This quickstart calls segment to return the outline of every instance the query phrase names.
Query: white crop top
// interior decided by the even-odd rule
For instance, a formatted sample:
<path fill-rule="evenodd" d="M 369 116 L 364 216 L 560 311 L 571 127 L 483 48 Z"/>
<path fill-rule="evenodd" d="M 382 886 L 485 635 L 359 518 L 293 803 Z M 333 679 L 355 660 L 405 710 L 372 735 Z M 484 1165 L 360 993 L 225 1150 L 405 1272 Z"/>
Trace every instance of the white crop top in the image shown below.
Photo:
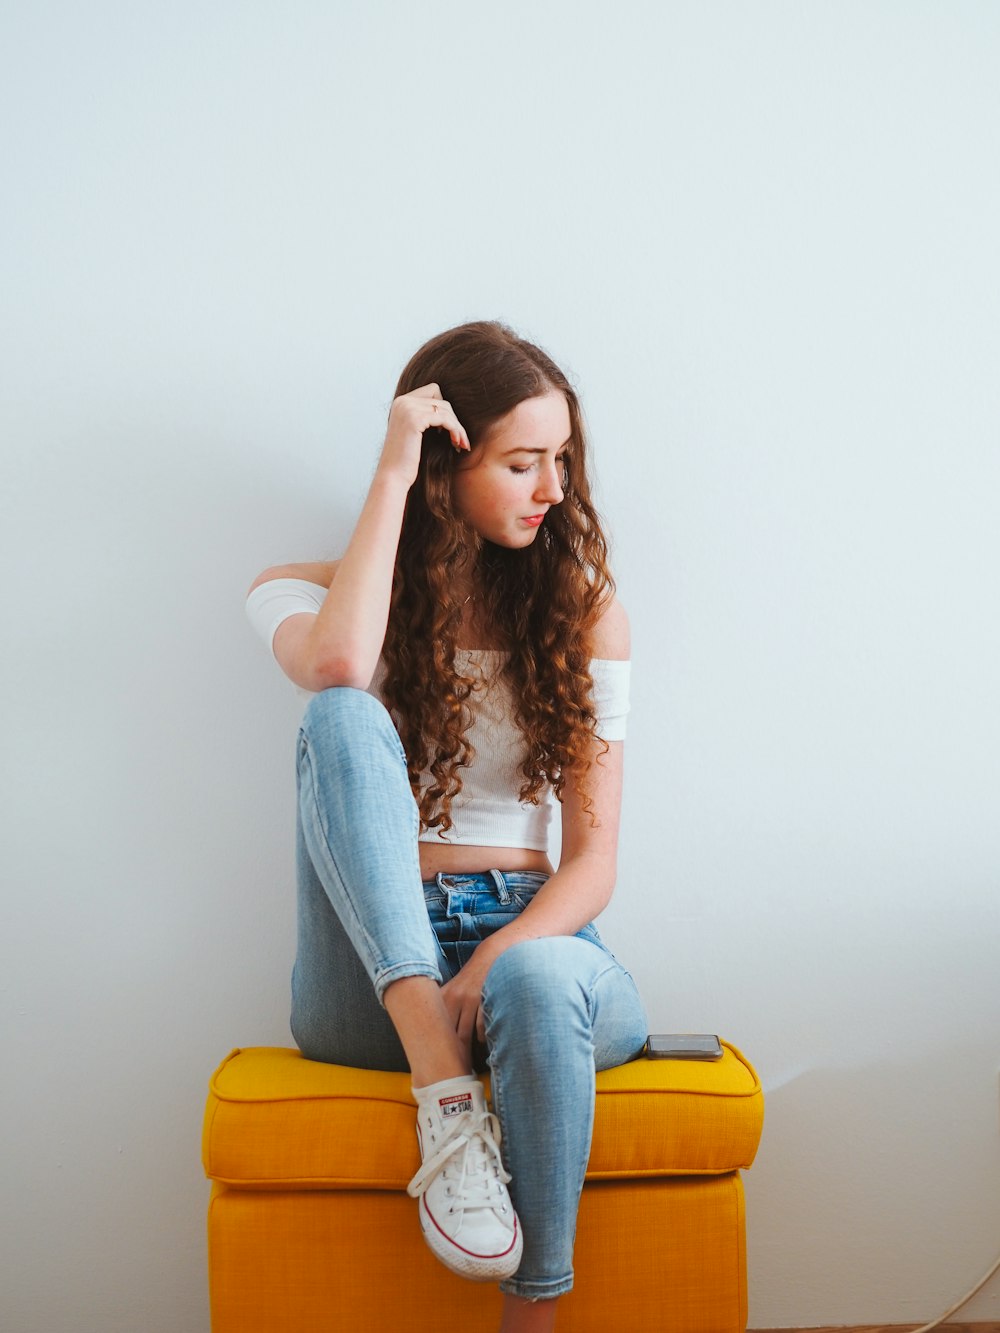
<path fill-rule="evenodd" d="M 452 804 L 453 827 L 444 835 L 435 829 L 421 832 L 420 841 L 484 846 L 515 847 L 546 851 L 555 800 L 551 787 L 544 788 L 537 806 L 519 801 L 523 737 L 513 721 L 509 687 L 500 674 L 503 654 L 497 651 L 458 649 L 458 659 L 464 674 L 478 676 L 487 683 L 468 698 L 473 719 L 466 737 L 475 749 L 474 761 L 462 773 L 462 790 Z M 302 612 L 317 614 L 327 594 L 326 587 L 298 579 L 273 579 L 258 586 L 247 598 L 246 609 L 251 623 L 273 652 L 274 633 L 286 618 Z M 631 662 L 595 658 L 590 662 L 598 736 L 608 741 L 623 740 L 625 736 Z M 381 658 L 367 691 L 380 700 L 385 668 Z M 310 692 L 296 687 L 303 696 L 311 697 Z"/>

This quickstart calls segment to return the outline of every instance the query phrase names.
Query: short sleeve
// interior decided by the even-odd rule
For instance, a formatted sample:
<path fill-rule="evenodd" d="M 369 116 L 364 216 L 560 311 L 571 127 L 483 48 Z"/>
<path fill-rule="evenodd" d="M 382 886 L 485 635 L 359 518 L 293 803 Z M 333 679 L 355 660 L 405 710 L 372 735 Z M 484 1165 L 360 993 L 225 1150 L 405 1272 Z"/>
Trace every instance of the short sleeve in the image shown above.
<path fill-rule="evenodd" d="M 589 664 L 594 685 L 593 694 L 597 723 L 596 732 L 605 741 L 624 740 L 626 732 L 626 716 L 629 710 L 630 660 L 594 659 Z"/>
<path fill-rule="evenodd" d="M 293 615 L 303 613 L 318 614 L 327 594 L 327 588 L 308 581 L 291 578 L 277 578 L 258 585 L 249 595 L 246 602 L 246 612 L 252 626 L 259 633 L 273 655 L 273 639 L 278 628 L 283 621 Z"/>

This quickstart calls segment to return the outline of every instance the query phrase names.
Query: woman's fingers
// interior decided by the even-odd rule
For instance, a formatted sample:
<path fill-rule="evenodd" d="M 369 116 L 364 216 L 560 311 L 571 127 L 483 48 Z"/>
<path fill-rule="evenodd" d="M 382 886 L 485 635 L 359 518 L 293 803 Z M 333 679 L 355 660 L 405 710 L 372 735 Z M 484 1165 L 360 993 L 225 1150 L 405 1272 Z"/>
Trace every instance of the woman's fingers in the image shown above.
<path fill-rule="evenodd" d="M 462 1010 L 459 1020 L 457 1031 L 462 1049 L 470 1049 L 477 1011 L 475 1008 L 467 1007 Z"/>
<path fill-rule="evenodd" d="M 416 389 L 396 400 L 397 404 L 411 399 L 415 412 L 414 426 L 422 432 L 431 427 L 446 428 L 451 436 L 453 447 L 461 451 L 468 451 L 471 447 L 467 433 L 457 417 L 450 403 L 441 394 L 440 386 L 433 382 Z"/>
<path fill-rule="evenodd" d="M 440 387 L 435 384 L 430 384 L 394 398 L 390 411 L 388 427 L 379 465 L 381 471 L 403 476 L 407 486 L 412 485 L 417 476 L 425 432 L 433 426 L 447 431 L 455 451 L 466 452 L 472 447 L 468 436 L 449 402 L 433 391 Z"/>
<path fill-rule="evenodd" d="M 441 993 L 463 1048 L 471 1048 L 473 1033 L 481 1029 L 482 1021 L 478 994 L 462 985 L 464 979 L 461 972 L 441 988 Z"/>

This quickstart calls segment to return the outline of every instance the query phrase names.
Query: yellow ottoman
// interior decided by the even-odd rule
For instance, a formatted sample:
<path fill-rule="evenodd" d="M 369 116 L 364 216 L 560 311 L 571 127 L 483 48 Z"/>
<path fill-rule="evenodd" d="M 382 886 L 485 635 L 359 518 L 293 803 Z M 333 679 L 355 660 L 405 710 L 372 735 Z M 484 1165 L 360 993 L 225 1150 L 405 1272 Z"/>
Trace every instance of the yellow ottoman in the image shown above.
<path fill-rule="evenodd" d="M 233 1051 L 212 1077 L 204 1127 L 202 1162 L 213 1184 L 208 1221 L 212 1333 L 304 1333 L 342 1329 L 358 1333 L 439 1333 L 443 1326 L 461 1327 L 465 1333 L 491 1333 L 498 1325 L 501 1298 L 495 1286 L 466 1283 L 441 1266 L 426 1248 L 406 1185 L 419 1166 L 408 1074 L 363 1071 L 305 1060 L 295 1049 L 252 1048 Z M 763 1095 L 753 1067 L 726 1043 L 718 1061 L 639 1060 L 598 1074 L 594 1137 L 580 1210 L 575 1255 L 576 1286 L 560 1303 L 559 1333 L 605 1333 L 609 1327 L 645 1333 L 737 1333 L 747 1326 L 744 1198 L 738 1169 L 751 1166 L 762 1129 Z"/>

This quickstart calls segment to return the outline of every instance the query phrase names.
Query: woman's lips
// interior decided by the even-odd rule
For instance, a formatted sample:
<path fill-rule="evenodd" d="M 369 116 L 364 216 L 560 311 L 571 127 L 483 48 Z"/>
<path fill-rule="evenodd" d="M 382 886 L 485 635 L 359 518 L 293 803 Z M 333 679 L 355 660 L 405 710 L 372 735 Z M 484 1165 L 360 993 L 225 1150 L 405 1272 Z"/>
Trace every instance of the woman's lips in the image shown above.
<path fill-rule="evenodd" d="M 531 526 L 539 526 L 544 519 L 545 514 L 543 513 L 523 518 L 522 521 Z"/>

